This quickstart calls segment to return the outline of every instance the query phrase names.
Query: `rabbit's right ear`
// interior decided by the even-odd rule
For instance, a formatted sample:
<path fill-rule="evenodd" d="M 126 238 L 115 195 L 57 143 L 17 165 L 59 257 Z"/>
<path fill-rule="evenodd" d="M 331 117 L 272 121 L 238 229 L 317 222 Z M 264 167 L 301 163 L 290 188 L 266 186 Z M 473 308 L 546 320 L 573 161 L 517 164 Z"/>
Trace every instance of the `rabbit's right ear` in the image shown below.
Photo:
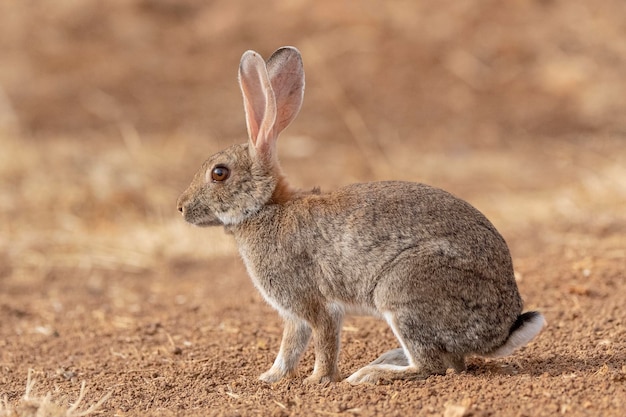
<path fill-rule="evenodd" d="M 250 149 L 253 154 L 267 158 L 269 162 L 273 162 L 275 155 L 275 141 L 277 136 L 274 132 L 274 126 L 276 118 L 276 102 L 265 63 L 261 56 L 253 51 L 246 51 L 242 56 L 239 69 L 239 83 L 243 94 L 245 115 L 251 145 Z"/>

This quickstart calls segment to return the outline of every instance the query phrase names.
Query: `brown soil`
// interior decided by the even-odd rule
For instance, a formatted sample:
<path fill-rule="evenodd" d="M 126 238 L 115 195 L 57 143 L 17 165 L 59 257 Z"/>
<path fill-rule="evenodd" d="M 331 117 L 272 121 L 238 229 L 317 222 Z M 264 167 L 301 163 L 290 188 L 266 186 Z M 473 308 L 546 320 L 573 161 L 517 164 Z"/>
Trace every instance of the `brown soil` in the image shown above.
<path fill-rule="evenodd" d="M 363 2 L 257 1 L 112 0 L 105 2 L 7 2 L 0 4 L 0 367 L 0 414 L 28 415 L 22 402 L 30 369 L 35 384 L 28 394 L 49 397 L 65 411 L 79 396 L 83 380 L 87 388 L 79 411 L 110 395 L 95 413 L 114 416 L 375 416 L 623 416 L 626 408 L 626 91 L 626 12 L 623 0 L 511 2 L 505 6 L 491 0 L 436 2 Z M 205 156 L 244 137 L 243 113 L 235 75 L 241 52 L 252 48 L 266 55 L 283 43 L 299 46 L 304 57 L 308 85 L 302 114 L 280 140 L 282 166 L 296 185 L 329 189 L 353 182 L 393 178 L 420 181 L 447 189 L 474 204 L 492 220 L 510 244 L 525 308 L 543 311 L 549 325 L 537 339 L 507 359 L 470 358 L 467 372 L 378 386 L 303 385 L 314 359 L 309 349 L 295 378 L 271 386 L 256 380 L 272 363 L 280 342 L 281 320 L 253 289 L 231 239 L 219 229 L 195 229 L 182 222 L 174 203 Z M 397 344 L 387 326 L 373 318 L 349 318 L 344 326 L 340 370 L 346 376 Z"/>

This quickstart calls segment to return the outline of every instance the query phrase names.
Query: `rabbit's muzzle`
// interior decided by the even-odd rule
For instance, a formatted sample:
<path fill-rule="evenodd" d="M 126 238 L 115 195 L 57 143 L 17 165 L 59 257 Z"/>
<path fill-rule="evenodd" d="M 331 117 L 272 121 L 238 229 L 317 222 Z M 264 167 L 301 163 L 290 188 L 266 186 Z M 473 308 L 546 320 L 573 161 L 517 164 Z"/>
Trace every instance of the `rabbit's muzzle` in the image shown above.
<path fill-rule="evenodd" d="M 185 192 L 177 201 L 177 209 L 182 215 L 185 221 L 196 226 L 203 227 L 222 225 L 223 224 L 208 206 L 197 199 L 189 198 Z"/>

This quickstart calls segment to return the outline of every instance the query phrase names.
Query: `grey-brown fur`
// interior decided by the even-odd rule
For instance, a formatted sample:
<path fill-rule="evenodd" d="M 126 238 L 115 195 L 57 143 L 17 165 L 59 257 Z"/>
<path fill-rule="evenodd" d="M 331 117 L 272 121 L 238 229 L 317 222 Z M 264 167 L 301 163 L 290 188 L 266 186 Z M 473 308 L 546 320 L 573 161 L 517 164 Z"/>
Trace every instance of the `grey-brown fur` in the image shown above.
<path fill-rule="evenodd" d="M 472 206 L 444 191 L 422 184 L 406 182 L 381 182 L 350 185 L 330 193 L 294 191 L 286 183 L 277 160 L 275 147 L 278 134 L 296 117 L 301 104 L 305 80 L 300 55 L 295 48 L 285 47 L 276 51 L 266 65 L 257 53 L 247 51 L 242 58 L 240 77 L 249 134 L 248 144 L 233 146 L 210 157 L 203 165 L 190 186 L 179 199 L 178 206 L 187 221 L 198 226 L 221 225 L 233 235 L 254 284 L 269 303 L 278 310 L 285 322 L 283 339 L 276 363 L 260 378 L 271 383 L 292 374 L 311 337 L 314 341 L 316 363 L 308 382 L 336 381 L 340 378 L 337 363 L 342 317 L 351 312 L 380 316 L 388 322 L 402 347 L 386 353 L 348 378 L 351 383 L 372 382 L 388 379 L 409 379 L 444 373 L 450 367 L 462 372 L 465 357 L 472 354 L 495 356 L 506 354 L 533 339 L 545 322 L 539 313 L 522 315 L 522 302 L 514 278 L 511 258 L 505 241 L 489 221 Z M 218 166 L 227 167 L 231 175 L 224 181 L 211 180 L 211 171 Z"/>

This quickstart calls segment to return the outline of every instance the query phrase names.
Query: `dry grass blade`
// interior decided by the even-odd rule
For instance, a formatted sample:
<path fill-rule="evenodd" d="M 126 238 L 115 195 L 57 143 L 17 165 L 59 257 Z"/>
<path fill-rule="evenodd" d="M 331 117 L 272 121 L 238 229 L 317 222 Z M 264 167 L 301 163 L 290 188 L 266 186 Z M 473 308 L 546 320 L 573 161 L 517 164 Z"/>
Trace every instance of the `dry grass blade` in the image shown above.
<path fill-rule="evenodd" d="M 25 391 L 20 401 L 14 406 L 10 405 L 5 395 L 0 405 L 0 417 L 83 417 L 95 414 L 108 399 L 111 393 L 105 395 L 85 410 L 81 411 L 79 409 L 87 391 L 85 382 L 81 382 L 81 387 L 79 395 L 76 401 L 70 405 L 67 409 L 53 402 L 49 393 L 42 397 L 33 396 L 33 389 L 36 381 L 32 378 L 33 371 L 29 370 Z"/>

